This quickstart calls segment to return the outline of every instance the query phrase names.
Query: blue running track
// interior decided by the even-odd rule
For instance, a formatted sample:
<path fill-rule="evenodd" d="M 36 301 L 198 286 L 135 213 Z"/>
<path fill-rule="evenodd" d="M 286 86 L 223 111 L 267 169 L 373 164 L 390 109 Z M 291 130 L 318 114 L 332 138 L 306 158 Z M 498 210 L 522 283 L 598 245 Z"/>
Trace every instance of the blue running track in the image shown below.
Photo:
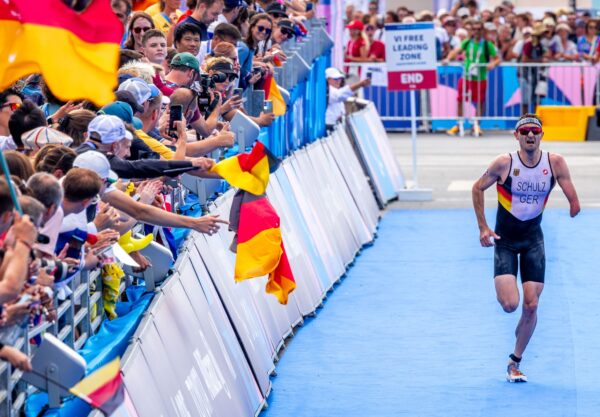
<path fill-rule="evenodd" d="M 346 277 L 330 296 L 316 318 L 307 322 L 289 345 L 279 364 L 268 408 L 262 417 L 380 417 L 403 416 L 431 417 L 508 416 L 556 417 L 575 416 L 600 416 L 600 254 L 599 235 L 600 211 L 588 210 L 575 219 L 569 219 L 567 210 L 546 210 L 543 223 L 546 240 L 547 268 L 546 285 L 540 301 L 538 325 L 524 357 L 522 368 L 531 382 L 524 384 L 509 384 L 504 380 L 506 360 L 514 345 L 514 329 L 521 313 L 505 314 L 497 303 L 493 283 L 493 249 L 480 247 L 474 213 L 470 210 L 428 210 L 424 211 L 390 211 L 383 218 L 375 245 L 364 251 Z M 493 226 L 495 213 L 489 211 L 488 220 Z"/>

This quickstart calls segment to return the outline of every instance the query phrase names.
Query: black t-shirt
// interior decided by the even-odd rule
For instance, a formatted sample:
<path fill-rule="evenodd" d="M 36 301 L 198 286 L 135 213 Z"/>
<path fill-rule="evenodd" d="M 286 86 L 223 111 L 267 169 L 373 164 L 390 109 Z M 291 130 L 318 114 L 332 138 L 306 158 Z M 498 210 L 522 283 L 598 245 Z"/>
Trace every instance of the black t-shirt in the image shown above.
<path fill-rule="evenodd" d="M 197 20 L 191 16 L 189 16 L 179 24 L 192 24 L 196 26 L 199 30 L 200 31 L 201 41 L 205 41 L 209 40 L 208 35 L 208 27 L 202 22 Z"/>

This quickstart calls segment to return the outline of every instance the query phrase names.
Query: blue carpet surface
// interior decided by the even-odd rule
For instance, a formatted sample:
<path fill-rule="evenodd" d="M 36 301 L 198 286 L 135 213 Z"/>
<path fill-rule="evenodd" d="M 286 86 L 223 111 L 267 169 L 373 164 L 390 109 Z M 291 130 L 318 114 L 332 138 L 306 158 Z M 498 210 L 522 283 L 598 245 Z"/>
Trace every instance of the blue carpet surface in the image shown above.
<path fill-rule="evenodd" d="M 496 301 L 493 283 L 493 249 L 480 247 L 474 213 L 470 210 L 429 210 L 425 211 L 390 211 L 384 216 L 375 245 L 364 251 L 344 280 L 329 297 L 324 308 L 297 333 L 279 363 L 268 409 L 262 417 L 447 416 L 600 416 L 600 281 L 596 273 L 600 268 L 600 249 L 598 234 L 600 211 L 588 210 L 575 219 L 570 219 L 566 210 L 548 210 L 544 216 L 547 264 L 546 285 L 540 300 L 538 325 L 524 357 L 522 368 L 529 378 L 527 384 L 510 384 L 505 381 L 506 360 L 514 345 L 514 330 L 521 311 L 505 314 Z M 495 212 L 489 211 L 487 220 L 493 226 Z"/>

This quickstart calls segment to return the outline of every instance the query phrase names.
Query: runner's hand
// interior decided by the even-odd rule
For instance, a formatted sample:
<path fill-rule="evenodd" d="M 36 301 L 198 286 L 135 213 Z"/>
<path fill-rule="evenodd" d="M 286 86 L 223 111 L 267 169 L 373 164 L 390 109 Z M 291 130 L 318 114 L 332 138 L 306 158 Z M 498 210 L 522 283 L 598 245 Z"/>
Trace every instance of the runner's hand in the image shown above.
<path fill-rule="evenodd" d="M 494 246 L 494 241 L 489 238 L 493 238 L 494 240 L 498 240 L 501 238 L 495 232 L 488 227 L 486 227 L 480 230 L 480 242 L 483 247 L 489 247 Z"/>

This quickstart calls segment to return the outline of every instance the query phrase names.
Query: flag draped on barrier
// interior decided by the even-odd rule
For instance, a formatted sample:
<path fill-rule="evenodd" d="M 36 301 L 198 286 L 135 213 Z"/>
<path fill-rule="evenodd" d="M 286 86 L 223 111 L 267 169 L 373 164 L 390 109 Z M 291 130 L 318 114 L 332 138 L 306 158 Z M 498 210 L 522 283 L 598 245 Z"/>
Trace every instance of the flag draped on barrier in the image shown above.
<path fill-rule="evenodd" d="M 277 169 L 279 162 L 268 150 L 261 142 L 256 142 L 250 153 L 241 154 L 225 159 L 214 166 L 210 171 L 218 174 L 233 186 L 244 190 L 256 195 L 264 194 L 269 180 L 269 174 Z"/>
<path fill-rule="evenodd" d="M 266 291 L 275 295 L 281 304 L 287 303 L 289 293 L 295 289 L 296 285 L 285 251 L 281 233 L 279 216 L 265 195 L 270 173 L 277 168 L 278 162 L 259 141 L 257 142 L 250 153 L 235 156 L 220 162 L 213 167 L 212 172 L 216 172 L 233 185 L 240 188 L 234 197 L 230 214 L 230 229 L 237 233 L 231 248 L 236 254 L 234 278 L 237 281 L 263 276 L 269 274 Z"/>
<path fill-rule="evenodd" d="M 110 416 L 123 402 L 125 398 L 125 392 L 120 370 L 120 360 L 117 358 L 106 365 L 98 369 L 83 379 L 70 389 L 71 393 L 81 398 L 92 406 L 102 411 L 106 416 Z"/>
<path fill-rule="evenodd" d="M 69 8 L 62 0 L 4 0 L 0 12 L 0 90 L 9 86 L 22 77 L 34 73 L 40 73 L 55 96 L 62 100 L 89 99 L 97 105 L 103 105 L 113 100 L 113 90 L 117 83 L 116 71 L 118 67 L 119 45 L 123 32 L 122 24 L 112 11 L 109 0 L 95 0 L 81 13 Z"/>

